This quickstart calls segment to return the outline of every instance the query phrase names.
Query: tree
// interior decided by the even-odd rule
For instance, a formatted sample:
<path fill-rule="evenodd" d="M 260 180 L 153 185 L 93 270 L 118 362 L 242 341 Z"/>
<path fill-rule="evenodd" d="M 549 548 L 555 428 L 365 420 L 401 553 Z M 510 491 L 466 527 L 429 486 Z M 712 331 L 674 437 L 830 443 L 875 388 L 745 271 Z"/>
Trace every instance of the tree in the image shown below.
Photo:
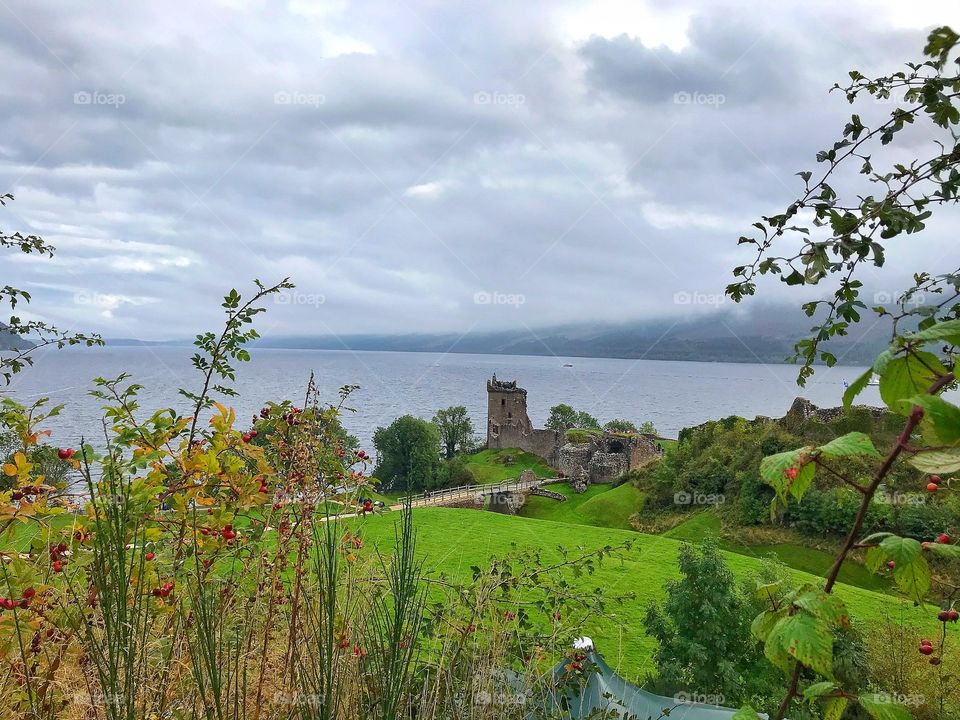
<path fill-rule="evenodd" d="M 633 422 L 625 419 L 613 419 L 604 424 L 603 429 L 609 432 L 628 434 L 632 434 L 636 433 L 636 427 Z"/>
<path fill-rule="evenodd" d="M 932 573 L 928 557 L 959 558 L 960 552 L 943 528 L 930 528 L 927 542 L 884 532 L 863 536 L 870 504 L 897 464 L 905 460 L 927 475 L 926 491 L 939 492 L 942 475 L 960 470 L 960 408 L 942 396 L 958 382 L 955 374 L 960 345 L 960 269 L 931 268 L 913 274 L 913 285 L 897 296 L 893 310 L 875 299 L 874 313 L 892 320 L 891 345 L 843 394 L 848 408 L 874 375 L 879 376 L 879 392 L 888 409 L 902 416 L 902 433 L 883 455 L 865 434 L 853 431 L 818 446 L 810 445 L 768 456 L 760 465 L 761 477 L 775 491 L 772 512 L 779 512 L 790 502 L 803 502 L 820 469 L 857 490 L 860 505 L 823 584 L 805 586 L 755 618 L 755 636 L 764 642 L 764 655 L 788 677 L 785 695 L 770 718 L 781 720 L 802 701 L 821 703 L 824 716 L 839 717 L 851 700 L 874 718 L 910 718 L 909 710 L 880 694 L 861 694 L 838 685 L 835 671 L 836 649 L 828 638 L 850 620 L 843 602 L 833 593 L 841 568 L 853 549 L 866 549 L 865 564 L 874 572 L 887 568 L 901 591 L 921 606 L 931 589 Z M 816 285 L 836 277 L 832 298 L 804 303 L 806 316 L 819 316 L 810 336 L 796 344 L 796 358 L 802 361 L 798 384 L 813 374 L 816 360 L 833 366 L 838 359 L 823 345 L 861 321 L 863 265 L 884 266 L 887 241 L 922 231 L 935 210 L 960 202 L 960 78 L 951 57 L 960 43 L 960 36 L 946 25 L 930 32 L 924 51 L 926 61 L 906 63 L 906 69 L 873 79 L 851 70 L 849 85 L 837 86 L 851 103 L 866 95 L 892 103 L 888 119 L 869 127 L 854 113 L 837 141 L 816 155 L 825 167 L 814 180 L 812 171 L 799 171 L 805 191 L 783 211 L 753 224 L 760 235 L 739 238 L 739 245 L 752 246 L 752 260 L 732 270 L 737 280 L 726 289 L 735 302 L 755 293 L 758 276 L 774 275 L 790 286 Z M 921 641 L 918 651 L 942 674 L 947 622 L 960 620 L 960 612 L 952 608 L 939 611 L 943 631 L 937 642 Z M 846 462 L 853 456 L 871 459 L 876 467 L 867 477 L 853 477 Z M 755 710 L 744 707 L 737 717 L 756 718 Z M 900 133 L 908 126 L 917 127 L 907 140 Z M 926 147 L 917 138 L 932 140 Z"/>
<path fill-rule="evenodd" d="M 474 427 L 465 406 L 453 406 L 438 410 L 432 421 L 439 431 L 441 445 L 446 459 L 451 459 L 459 452 L 466 450 L 471 443 L 474 433 Z"/>
<path fill-rule="evenodd" d="M 694 691 L 699 694 L 724 696 L 728 701 L 744 699 L 752 680 L 750 671 L 760 654 L 750 632 L 752 610 L 738 589 L 734 577 L 720 553 L 715 539 L 707 538 L 699 550 L 688 544 L 681 545 L 678 560 L 681 578 L 665 584 L 667 599 L 662 607 L 654 603 L 648 607 L 644 621 L 647 635 L 657 640 L 654 657 L 660 689 L 671 694 L 681 690 Z"/>
<path fill-rule="evenodd" d="M 589 414 L 583 411 L 577 411 L 569 405 L 561 403 L 552 407 L 546 425 L 547 428 L 563 432 L 571 428 L 592 429 L 600 429 L 600 425 L 596 418 Z"/>
<path fill-rule="evenodd" d="M 652 421 L 646 421 L 641 424 L 640 428 L 640 432 L 645 434 L 656 435 L 660 435 L 656 427 Z"/>
<path fill-rule="evenodd" d="M 408 415 L 396 419 L 389 427 L 378 427 L 374 434 L 374 444 L 377 450 L 379 461 L 375 474 L 383 482 L 391 486 L 407 489 L 423 489 L 433 487 L 437 484 L 440 467 L 438 452 L 441 435 L 433 423 Z"/>
<path fill-rule="evenodd" d="M 0 349 L 14 351 L 8 355 L 0 358 L 0 373 L 6 384 L 10 383 L 12 376 L 33 363 L 32 353 L 43 347 L 55 346 L 61 348 L 70 345 L 103 346 L 103 341 L 99 335 L 64 332 L 45 322 L 32 320 L 24 321 L 12 315 L 6 323 L 0 323 Z M 19 232 L 8 234 L 0 230 L 0 249 L 19 248 L 22 253 L 53 256 L 55 248 L 36 235 L 23 235 Z M 7 285 L 0 287 L 0 304 L 8 303 L 12 312 L 20 302 L 27 304 L 32 300 L 29 292 Z M 14 199 L 11 194 L 0 195 L 0 206 L 5 206 L 6 202 Z M 36 342 L 28 341 L 28 337 L 36 338 Z"/>

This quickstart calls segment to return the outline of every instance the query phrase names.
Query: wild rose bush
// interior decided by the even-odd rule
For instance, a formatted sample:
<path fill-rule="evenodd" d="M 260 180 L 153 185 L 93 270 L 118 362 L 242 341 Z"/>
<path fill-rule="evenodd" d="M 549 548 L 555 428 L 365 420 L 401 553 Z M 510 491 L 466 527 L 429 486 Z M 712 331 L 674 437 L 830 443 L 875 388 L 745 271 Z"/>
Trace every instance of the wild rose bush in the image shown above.
<path fill-rule="evenodd" d="M 410 509 L 397 514 L 396 546 L 383 553 L 363 542 L 366 518 L 355 517 L 356 499 L 370 492 L 366 453 L 344 447 L 340 415 L 353 387 L 343 387 L 337 404 L 324 405 L 311 381 L 303 408 L 286 401 L 268 404 L 242 429 L 232 409 L 211 399 L 211 391 L 230 396 L 230 387 L 215 384 L 234 375 L 229 360 L 246 360 L 242 345 L 256 334 L 245 326 L 258 311 L 256 300 L 274 290 L 257 284 L 259 292 L 245 305 L 236 293 L 226 296 L 227 324 L 221 336 L 199 335 L 194 363 L 204 376 L 200 393 L 183 392 L 197 411 L 188 417 L 166 408 L 141 419 L 137 385 L 126 376 L 96 380 L 94 394 L 105 401 L 103 442 L 59 449 L 51 467 L 48 421 L 60 411 L 42 400 L 28 407 L 3 399 L 0 428 L 11 440 L 0 492 L 0 703 L 18 718 L 276 718 L 549 717 L 554 711 L 546 685 L 557 684 L 547 671 L 567 653 L 579 621 L 603 609 L 602 599 L 573 590 L 564 579 L 567 570 L 588 571 L 610 550 L 567 557 L 550 566 L 531 556 L 502 558 L 474 571 L 471 583 L 428 577 L 417 554 Z M 561 682 L 576 688 L 586 675 L 581 659 L 571 656 Z"/>

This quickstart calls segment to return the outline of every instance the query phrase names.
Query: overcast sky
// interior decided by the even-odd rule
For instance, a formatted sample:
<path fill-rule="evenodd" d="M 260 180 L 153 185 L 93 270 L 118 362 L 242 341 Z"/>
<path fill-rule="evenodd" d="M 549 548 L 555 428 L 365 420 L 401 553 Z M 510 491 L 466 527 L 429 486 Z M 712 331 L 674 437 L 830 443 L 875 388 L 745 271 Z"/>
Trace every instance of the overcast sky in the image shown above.
<path fill-rule="evenodd" d="M 216 325 L 222 292 L 290 275 L 298 289 L 274 305 L 261 325 L 266 334 L 457 331 L 652 317 L 708 307 L 746 256 L 735 242 L 760 215 L 780 211 L 801 189 L 798 170 L 815 168 L 814 153 L 834 141 L 852 108 L 828 88 L 852 69 L 885 73 L 918 56 L 930 26 L 960 22 L 960 8 L 954 2 L 910 2 L 615 0 L 472 2 L 398 0 L 343 2 L 229 0 L 151 3 L 0 0 L 0 189 L 17 197 L 0 215 L 2 230 L 38 233 L 58 248 L 53 261 L 4 253 L 1 279 L 34 294 L 31 316 L 114 337 L 172 338 Z M 941 224 L 918 246 L 896 248 L 891 257 L 905 275 L 956 247 L 955 236 Z M 876 104 L 858 110 L 865 118 L 890 110 Z M 889 274 L 875 280 L 880 288 L 898 284 Z"/>

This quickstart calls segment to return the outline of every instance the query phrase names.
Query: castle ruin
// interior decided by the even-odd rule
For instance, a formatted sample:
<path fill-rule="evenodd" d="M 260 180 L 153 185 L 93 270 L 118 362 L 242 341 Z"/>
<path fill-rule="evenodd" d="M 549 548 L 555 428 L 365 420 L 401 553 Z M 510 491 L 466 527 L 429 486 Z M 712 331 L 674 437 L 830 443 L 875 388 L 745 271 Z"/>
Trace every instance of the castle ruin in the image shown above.
<path fill-rule="evenodd" d="M 564 477 L 575 483 L 610 483 L 624 473 L 660 456 L 663 451 L 653 435 L 599 432 L 587 442 L 579 443 L 567 442 L 564 433 L 555 430 L 534 428 L 527 411 L 527 391 L 514 381 L 501 381 L 494 375 L 487 383 L 488 402 L 487 447 L 493 449 L 517 448 L 542 457 Z"/>

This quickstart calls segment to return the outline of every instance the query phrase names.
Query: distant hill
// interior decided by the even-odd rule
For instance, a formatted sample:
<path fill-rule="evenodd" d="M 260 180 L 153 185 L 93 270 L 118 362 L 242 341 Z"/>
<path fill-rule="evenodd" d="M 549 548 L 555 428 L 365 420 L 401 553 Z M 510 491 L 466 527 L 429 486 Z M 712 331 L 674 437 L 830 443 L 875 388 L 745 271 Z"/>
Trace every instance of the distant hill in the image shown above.
<path fill-rule="evenodd" d="M 264 338 L 257 343 L 262 347 L 283 348 L 473 353 L 573 357 L 603 357 L 632 359 L 782 363 L 792 354 L 795 342 L 807 335 L 812 322 L 792 308 L 789 312 L 741 314 L 717 313 L 691 320 L 557 326 L 538 329 L 521 329 L 461 334 L 449 333 L 423 333 L 396 335 L 297 336 Z M 870 363 L 889 341 L 888 328 L 880 323 L 866 328 L 854 328 L 852 335 L 824 346 L 837 355 L 841 364 L 858 365 Z"/>
<path fill-rule="evenodd" d="M 34 343 L 19 337 L 10 332 L 5 324 L 0 323 L 0 351 L 23 350 L 35 347 Z"/>

